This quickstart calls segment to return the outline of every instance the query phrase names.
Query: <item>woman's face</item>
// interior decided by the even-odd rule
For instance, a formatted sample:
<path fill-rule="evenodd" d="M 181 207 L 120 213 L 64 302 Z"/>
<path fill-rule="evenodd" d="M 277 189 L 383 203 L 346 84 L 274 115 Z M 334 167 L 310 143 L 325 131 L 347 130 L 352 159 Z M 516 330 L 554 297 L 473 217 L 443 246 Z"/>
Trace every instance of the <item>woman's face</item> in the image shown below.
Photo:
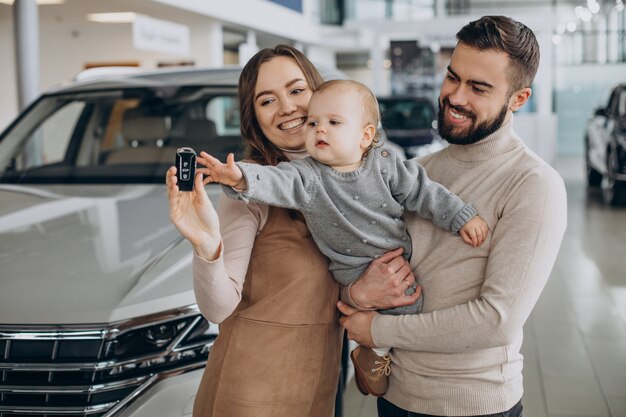
<path fill-rule="evenodd" d="M 294 150 L 303 148 L 306 137 L 306 122 L 308 110 L 308 105 L 312 92 L 301 69 L 292 58 L 285 57 L 276 57 L 260 65 L 254 96 L 254 104 L 255 114 L 261 129 L 266 137 L 275 145 L 281 148 Z"/>

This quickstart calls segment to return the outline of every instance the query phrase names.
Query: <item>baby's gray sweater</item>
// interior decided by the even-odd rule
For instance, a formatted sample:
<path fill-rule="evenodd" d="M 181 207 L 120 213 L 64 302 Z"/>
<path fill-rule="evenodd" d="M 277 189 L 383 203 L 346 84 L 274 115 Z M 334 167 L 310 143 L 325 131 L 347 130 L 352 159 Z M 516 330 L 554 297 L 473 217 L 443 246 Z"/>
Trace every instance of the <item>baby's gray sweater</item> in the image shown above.
<path fill-rule="evenodd" d="M 411 244 L 402 216 L 404 207 L 444 229 L 457 233 L 468 220 L 477 214 L 476 210 L 440 184 L 430 180 L 422 166 L 415 160 L 403 160 L 387 149 L 373 148 L 357 170 L 350 172 L 339 172 L 309 157 L 304 159 L 281 163 L 276 166 L 265 166 L 248 163 L 238 163 L 247 181 L 247 190 L 240 193 L 229 187 L 222 187 L 228 196 L 301 211 L 307 222 L 307 226 L 320 249 L 330 260 L 330 269 L 336 280 L 345 286 L 359 278 L 372 260 L 390 250 L 403 246 L 405 257 L 410 257 Z"/>

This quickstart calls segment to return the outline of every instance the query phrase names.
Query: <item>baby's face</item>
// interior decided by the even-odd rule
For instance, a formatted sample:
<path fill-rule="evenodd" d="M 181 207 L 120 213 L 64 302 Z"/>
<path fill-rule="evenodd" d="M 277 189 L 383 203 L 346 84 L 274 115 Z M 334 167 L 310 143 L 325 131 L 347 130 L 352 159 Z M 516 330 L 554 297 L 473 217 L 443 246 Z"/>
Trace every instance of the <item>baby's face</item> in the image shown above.
<path fill-rule="evenodd" d="M 347 172 L 358 168 L 363 154 L 371 142 L 366 138 L 365 131 L 366 123 L 363 115 L 364 107 L 357 92 L 352 89 L 342 88 L 332 88 L 319 93 L 315 93 L 310 101 L 307 126 L 306 148 L 311 157 L 341 172 Z"/>

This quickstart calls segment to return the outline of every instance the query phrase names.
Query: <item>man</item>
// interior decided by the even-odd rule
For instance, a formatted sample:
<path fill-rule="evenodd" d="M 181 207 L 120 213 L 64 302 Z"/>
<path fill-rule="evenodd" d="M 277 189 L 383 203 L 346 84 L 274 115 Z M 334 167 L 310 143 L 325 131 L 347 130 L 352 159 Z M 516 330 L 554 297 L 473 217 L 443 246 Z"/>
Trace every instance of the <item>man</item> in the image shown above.
<path fill-rule="evenodd" d="M 521 416 L 522 380 L 522 328 L 544 287 L 555 261 L 566 226 L 566 196 L 563 181 L 555 171 L 526 147 L 513 130 L 513 113 L 528 101 L 539 61 L 539 48 L 534 34 L 526 26 L 507 17 L 488 16 L 470 23 L 461 29 L 439 97 L 439 130 L 451 146 L 421 160 L 430 177 L 472 204 L 489 225 L 490 234 L 480 248 L 464 247 L 455 237 L 438 230 L 429 222 L 409 213 L 405 217 L 414 248 L 410 264 L 424 296 L 423 314 L 410 316 L 386 316 L 356 309 L 381 308 L 406 302 L 401 295 L 388 304 L 379 300 L 391 284 L 378 271 L 399 275 L 404 267 L 399 259 L 388 256 L 378 263 L 374 261 L 365 276 L 348 288 L 344 288 L 342 299 L 354 307 L 339 303 L 348 337 L 366 346 L 393 346 L 388 392 L 378 400 L 378 416 Z M 402 288 L 401 278 L 394 277 L 393 285 Z"/>

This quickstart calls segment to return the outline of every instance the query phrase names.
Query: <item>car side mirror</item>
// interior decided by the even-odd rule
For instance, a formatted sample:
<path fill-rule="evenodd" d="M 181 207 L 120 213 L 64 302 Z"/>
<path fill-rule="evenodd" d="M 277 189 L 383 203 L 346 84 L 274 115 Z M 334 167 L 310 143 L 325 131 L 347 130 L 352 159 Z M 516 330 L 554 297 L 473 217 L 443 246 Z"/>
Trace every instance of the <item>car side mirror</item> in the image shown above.
<path fill-rule="evenodd" d="M 607 112 L 605 108 L 598 108 L 594 111 L 594 115 L 596 116 L 600 116 L 605 117 L 607 116 Z"/>

